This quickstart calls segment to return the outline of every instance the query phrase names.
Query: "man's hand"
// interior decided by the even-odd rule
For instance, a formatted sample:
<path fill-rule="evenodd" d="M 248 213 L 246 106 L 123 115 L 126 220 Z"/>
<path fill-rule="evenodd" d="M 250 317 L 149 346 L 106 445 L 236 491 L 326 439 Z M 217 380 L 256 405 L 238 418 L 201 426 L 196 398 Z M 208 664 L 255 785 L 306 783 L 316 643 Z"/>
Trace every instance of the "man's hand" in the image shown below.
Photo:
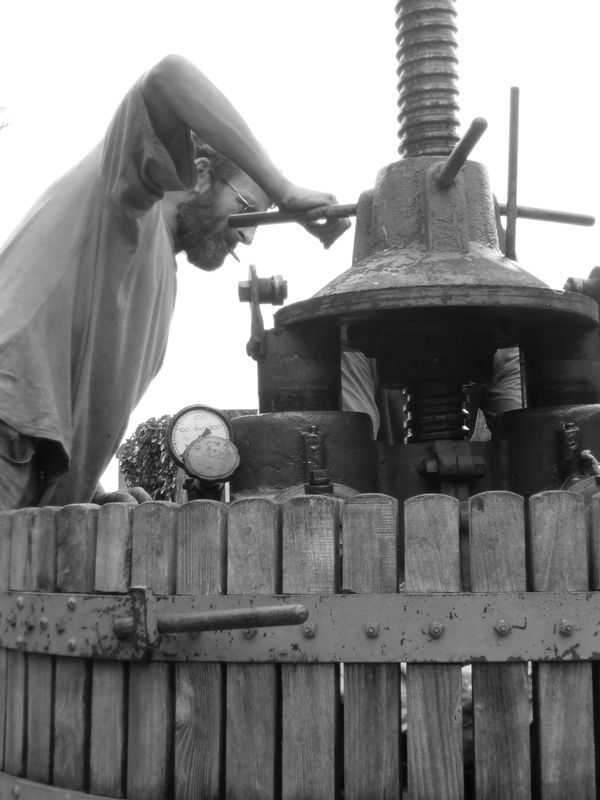
<path fill-rule="evenodd" d="M 305 211 L 310 221 L 302 224 L 306 230 L 317 238 L 318 238 L 327 250 L 350 226 L 350 221 L 346 218 L 328 217 L 328 210 L 338 202 L 332 194 L 303 189 L 292 185 L 284 200 L 279 203 L 281 211 Z"/>

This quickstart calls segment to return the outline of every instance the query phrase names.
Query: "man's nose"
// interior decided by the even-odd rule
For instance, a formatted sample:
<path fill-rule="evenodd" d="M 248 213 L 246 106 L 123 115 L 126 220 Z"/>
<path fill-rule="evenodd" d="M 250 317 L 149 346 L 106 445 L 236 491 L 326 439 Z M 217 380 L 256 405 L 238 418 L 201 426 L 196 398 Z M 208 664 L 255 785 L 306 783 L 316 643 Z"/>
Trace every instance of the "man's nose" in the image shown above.
<path fill-rule="evenodd" d="M 246 227 L 242 228 L 236 228 L 236 236 L 240 243 L 246 245 L 250 245 L 253 241 L 256 230 L 256 227 Z"/>

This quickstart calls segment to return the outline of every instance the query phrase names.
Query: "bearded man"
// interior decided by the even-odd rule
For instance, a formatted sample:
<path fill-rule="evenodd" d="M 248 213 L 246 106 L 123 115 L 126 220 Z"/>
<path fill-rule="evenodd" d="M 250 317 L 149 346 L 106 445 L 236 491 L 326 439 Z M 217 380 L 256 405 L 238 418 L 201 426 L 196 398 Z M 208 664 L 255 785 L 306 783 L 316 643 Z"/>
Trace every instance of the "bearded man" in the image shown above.
<path fill-rule="evenodd" d="M 228 229 L 227 216 L 245 210 L 265 210 L 273 203 L 283 210 L 310 211 L 306 229 L 328 247 L 349 226 L 345 219 L 317 223 L 323 209 L 337 202 L 332 195 L 299 188 L 281 175 L 233 106 L 193 64 L 177 56 L 168 56 L 147 72 L 123 99 L 102 141 L 90 154 L 46 191 L 0 251 L 0 510 L 49 503 L 56 505 L 89 501 L 105 468 L 118 447 L 132 412 L 163 361 L 175 298 L 177 253 L 184 251 L 192 264 L 207 271 L 218 268 L 239 243 L 251 244 L 254 229 Z M 194 153 L 191 133 L 200 140 Z"/>

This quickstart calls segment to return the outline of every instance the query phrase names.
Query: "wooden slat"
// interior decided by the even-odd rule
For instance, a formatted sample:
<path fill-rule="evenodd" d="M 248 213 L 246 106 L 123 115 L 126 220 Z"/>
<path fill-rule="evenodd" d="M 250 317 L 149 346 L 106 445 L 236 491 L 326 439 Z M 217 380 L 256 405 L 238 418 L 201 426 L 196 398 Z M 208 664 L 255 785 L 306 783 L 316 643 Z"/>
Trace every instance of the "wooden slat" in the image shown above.
<path fill-rule="evenodd" d="M 27 742 L 26 776 L 33 781 L 49 783 L 51 775 L 52 692 L 54 673 L 54 659 L 47 655 L 30 653 L 27 657 L 28 683 L 27 726 L 28 735 Z M 55 591 L 55 515 L 56 509 L 48 507 L 32 509 L 26 563 L 27 574 L 26 583 L 30 590 Z"/>
<path fill-rule="evenodd" d="M 226 765 L 226 797 L 230 800 L 268 800 L 276 795 L 276 722 L 278 683 L 278 670 L 273 664 L 247 665 L 229 664 L 227 668 Z M 280 540 L 279 507 L 267 499 L 253 498 L 231 503 L 228 519 L 228 545 L 227 590 L 229 594 L 252 592 L 271 593 L 279 588 L 280 574 L 279 556 Z M 232 634 L 240 639 L 243 645 L 243 632 L 237 631 Z"/>
<path fill-rule="evenodd" d="M 344 775 L 345 797 L 349 800 L 388 798 L 400 796 L 400 676 L 399 665 L 368 665 L 344 664 Z M 343 589 L 354 592 L 395 593 L 397 588 L 397 501 L 391 497 L 373 494 L 358 496 L 345 502 L 342 517 L 343 547 Z"/>
<path fill-rule="evenodd" d="M 4 765 L 6 771 L 15 776 L 24 776 L 25 764 L 26 706 L 26 654 L 16 651 L 10 651 L 6 653 L 7 683 L 6 731 Z M 11 553 L 9 587 L 12 590 L 24 590 L 26 553 L 31 521 L 31 509 L 22 509 L 12 513 L 11 536 Z"/>
<path fill-rule="evenodd" d="M 127 794 L 128 800 L 164 800 L 172 790 L 172 718 L 173 714 L 172 669 L 168 663 L 132 664 L 130 668 L 129 695 Z M 173 594 L 175 586 L 175 548 L 178 505 L 166 502 L 147 502 L 133 508 L 132 547 L 132 585 L 145 585 L 157 594 Z"/>
<path fill-rule="evenodd" d="M 93 664 L 92 679 L 91 727 L 90 736 L 90 792 L 117 798 L 124 797 L 126 738 L 126 666 L 118 662 L 95 660 Z M 97 593 L 127 593 L 130 582 L 131 552 L 131 507 L 123 503 L 109 503 L 99 508 L 98 521 L 95 572 L 95 589 Z"/>
<path fill-rule="evenodd" d="M 9 590 L 10 572 L 10 550 L 11 512 L 0 512 L 0 592 Z M 4 770 L 5 725 L 7 709 L 7 653 L 6 649 L 0 649 L 0 762 Z"/>
<path fill-rule="evenodd" d="M 331 800 L 336 794 L 336 733 L 339 692 L 339 673 L 335 665 L 324 664 L 304 665 L 282 665 L 282 796 L 284 800 L 309 797 L 313 800 Z M 331 592 L 336 590 L 336 585 L 339 507 L 335 500 L 321 496 L 301 496 L 287 501 L 283 506 L 283 592 Z"/>
<path fill-rule="evenodd" d="M 537 718 L 536 728 L 539 739 L 539 792 L 542 800 L 596 798 L 592 690 L 592 668 L 590 663 L 537 664 L 534 674 L 535 713 Z M 531 570 L 532 587 L 534 591 L 551 591 L 558 590 L 579 591 L 588 589 L 588 560 L 587 529 L 583 497 L 572 492 L 543 492 L 530 498 L 529 505 Z M 565 651 L 569 650 L 569 637 L 565 637 Z"/>
<path fill-rule="evenodd" d="M 175 800 L 194 800 L 199 797 L 210 799 L 220 797 L 223 784 L 221 751 L 223 734 L 223 666 L 215 663 L 200 664 L 180 664 L 176 665 L 175 736 Z M 220 594 L 224 592 L 226 575 L 225 571 L 227 522 L 227 507 L 222 503 L 205 500 L 189 502 L 181 507 L 178 517 L 176 593 L 181 594 Z"/>
<path fill-rule="evenodd" d="M 53 784 L 64 788 L 84 790 L 87 772 L 86 761 L 89 745 L 88 737 L 90 664 L 79 658 L 60 657 L 56 659 L 55 682 Z M 82 592 L 92 592 L 94 588 L 94 566 L 96 546 L 97 505 L 83 504 L 63 507 L 55 513 L 57 560 L 56 585 L 59 592 L 69 593 Z"/>
<path fill-rule="evenodd" d="M 407 665 L 407 737 L 408 789 L 411 800 L 455 800 L 463 797 L 462 725 L 461 669 L 459 665 Z M 459 505 L 457 499 L 441 495 L 421 495 L 405 501 L 405 566 L 407 591 L 435 592 L 440 591 L 461 591 L 459 540 Z M 436 620 L 443 624 L 447 620 Z M 427 627 L 430 621 L 423 621 Z"/>
<path fill-rule="evenodd" d="M 529 724 L 530 720 L 529 685 L 526 664 L 472 664 L 474 730 L 475 780 L 477 797 L 483 800 L 525 800 L 531 796 L 530 744 Z M 470 561 L 471 589 L 475 592 L 498 591 L 526 591 L 524 502 L 521 496 L 507 492 L 486 492 L 471 498 L 469 505 L 470 531 Z"/>

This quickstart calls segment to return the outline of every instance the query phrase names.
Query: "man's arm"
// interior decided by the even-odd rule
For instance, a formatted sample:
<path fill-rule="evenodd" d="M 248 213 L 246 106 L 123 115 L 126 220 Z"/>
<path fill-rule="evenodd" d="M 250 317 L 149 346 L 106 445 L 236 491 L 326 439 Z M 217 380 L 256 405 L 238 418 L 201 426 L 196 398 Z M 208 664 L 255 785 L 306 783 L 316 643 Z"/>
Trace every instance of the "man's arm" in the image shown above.
<path fill-rule="evenodd" d="M 182 57 L 172 55 L 166 57 L 147 72 L 142 81 L 142 92 L 155 130 L 163 142 L 168 145 L 179 126 L 183 124 L 198 134 L 201 138 L 235 163 L 258 184 L 274 203 L 284 210 L 313 210 L 312 218 L 318 218 L 318 210 L 336 203 L 334 195 L 300 188 L 294 185 L 277 169 L 244 120 L 228 100 L 198 68 Z M 306 226 L 307 230 L 318 237 L 327 248 L 350 226 L 346 219 L 334 220 L 321 224 L 313 223 Z"/>

